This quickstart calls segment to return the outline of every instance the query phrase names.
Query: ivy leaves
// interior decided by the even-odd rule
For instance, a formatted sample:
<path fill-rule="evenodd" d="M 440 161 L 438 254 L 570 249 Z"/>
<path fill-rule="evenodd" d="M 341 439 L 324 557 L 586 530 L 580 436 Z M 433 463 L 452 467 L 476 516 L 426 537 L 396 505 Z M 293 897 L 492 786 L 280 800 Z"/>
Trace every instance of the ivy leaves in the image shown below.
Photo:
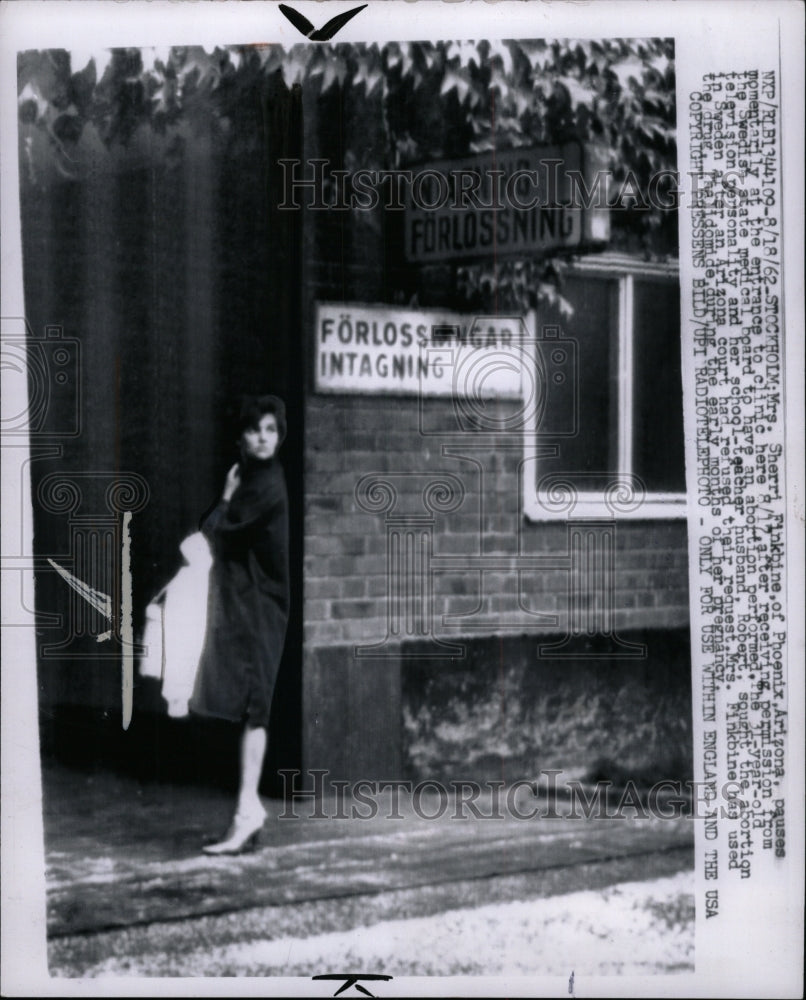
<path fill-rule="evenodd" d="M 276 45 L 123 49 L 82 54 L 56 50 L 21 53 L 18 63 L 20 136 L 26 179 L 36 186 L 52 167 L 64 176 L 77 176 L 89 156 L 126 154 L 163 155 L 168 166 L 181 161 L 182 149 L 190 136 L 204 134 L 214 150 L 261 153 L 260 107 L 273 88 L 304 86 L 311 99 L 339 97 L 356 114 L 381 123 L 385 134 L 384 166 L 405 169 L 430 160 L 463 157 L 474 153 L 572 141 L 593 142 L 602 147 L 615 188 L 646 190 L 652 176 L 676 168 L 674 42 L 667 39 L 540 40 L 460 41 L 314 44 L 303 42 L 284 49 Z M 627 203 L 611 212 L 614 246 L 644 253 L 675 252 L 676 213 Z M 496 291 L 519 298 L 525 288 L 544 288 L 543 276 L 499 264 L 492 277 Z M 478 270 L 477 291 L 485 275 Z"/>
<path fill-rule="evenodd" d="M 408 43 L 409 62 L 414 67 L 418 48 L 433 48 L 430 73 L 439 76 L 439 97 L 453 94 L 460 110 L 472 119 L 474 136 L 470 152 L 573 140 L 602 142 L 610 147 L 612 168 L 618 173 L 626 162 L 633 164 L 636 152 L 646 157 L 648 168 L 656 170 L 674 166 L 675 142 L 674 72 L 672 43 L 665 40 L 546 41 L 540 39 L 491 42 Z M 401 80 L 390 79 L 390 100 L 406 102 L 419 88 L 434 89 L 426 74 L 401 73 Z M 420 145 L 428 146 L 428 137 L 423 136 Z"/>
<path fill-rule="evenodd" d="M 507 41 L 389 42 L 384 45 L 298 44 L 285 51 L 278 46 L 233 47 L 175 47 L 164 50 L 119 49 L 82 59 L 61 51 L 22 53 L 19 64 L 19 111 L 22 124 L 40 126 L 61 143 L 77 143 L 86 125 L 93 126 L 103 144 L 128 143 L 142 125 L 163 133 L 185 120 L 195 129 L 225 135 L 237 100 L 278 72 L 287 87 L 304 84 L 324 95 L 334 88 L 349 88 L 367 98 L 381 96 L 386 107 L 395 160 L 401 163 L 458 153 L 439 148 L 439 128 L 434 135 L 434 110 L 461 118 L 470 142 L 466 153 L 575 139 L 601 142 L 609 146 L 613 170 L 623 172 L 625 164 L 657 171 L 674 165 L 674 76 L 672 43 L 665 40 L 548 41 L 536 39 Z"/>

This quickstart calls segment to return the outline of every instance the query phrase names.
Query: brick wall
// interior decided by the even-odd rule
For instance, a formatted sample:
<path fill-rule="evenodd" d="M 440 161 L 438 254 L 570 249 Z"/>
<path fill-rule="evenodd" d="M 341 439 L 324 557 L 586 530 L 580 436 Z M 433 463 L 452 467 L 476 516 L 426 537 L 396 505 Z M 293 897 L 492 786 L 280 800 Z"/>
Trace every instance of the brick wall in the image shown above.
<path fill-rule="evenodd" d="M 466 492 L 457 511 L 434 515 L 434 556 L 497 555 L 508 557 L 500 569 L 485 574 L 483 589 L 475 569 L 440 571 L 434 575 L 434 614 L 440 635 L 511 633 L 509 628 L 479 629 L 479 623 L 518 610 L 514 599 L 518 592 L 524 609 L 558 615 L 559 621 L 538 631 L 563 632 L 567 623 L 569 573 L 560 568 L 524 572 L 519 586 L 516 553 L 550 556 L 567 553 L 566 523 L 530 523 L 521 512 L 519 466 L 522 456 L 516 446 L 482 456 L 487 468 L 481 471 L 474 465 L 473 436 L 468 434 L 467 460 L 441 455 L 441 437 L 425 438 L 418 433 L 418 403 L 410 398 L 309 395 L 306 406 L 305 511 L 305 643 L 370 643 L 386 636 L 387 553 L 384 514 L 363 511 L 354 494 L 360 478 L 373 472 L 399 490 L 397 510 L 406 514 L 426 514 L 421 501 L 422 485 L 447 473 L 459 479 Z M 686 527 L 684 521 L 616 521 L 615 606 L 617 630 L 684 627 L 688 620 Z M 481 603 L 469 629 L 439 627 L 442 615 L 471 612 Z M 444 412 L 446 428 L 450 426 L 450 402 L 428 399 L 426 406 Z M 461 443 L 452 448 L 462 453 Z"/>

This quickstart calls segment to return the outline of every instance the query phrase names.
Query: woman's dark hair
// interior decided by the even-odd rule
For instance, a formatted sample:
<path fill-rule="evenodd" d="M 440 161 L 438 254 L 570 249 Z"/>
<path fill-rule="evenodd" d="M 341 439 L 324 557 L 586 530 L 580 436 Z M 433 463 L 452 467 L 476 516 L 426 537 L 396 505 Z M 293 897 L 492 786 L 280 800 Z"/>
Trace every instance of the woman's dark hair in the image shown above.
<path fill-rule="evenodd" d="M 236 424 L 237 434 L 242 434 L 245 430 L 257 427 L 263 416 L 267 414 L 273 414 L 276 419 L 278 431 L 278 445 L 282 443 L 286 435 L 287 430 L 285 405 L 279 397 L 269 394 L 265 395 L 249 395 L 241 397 L 239 414 Z"/>

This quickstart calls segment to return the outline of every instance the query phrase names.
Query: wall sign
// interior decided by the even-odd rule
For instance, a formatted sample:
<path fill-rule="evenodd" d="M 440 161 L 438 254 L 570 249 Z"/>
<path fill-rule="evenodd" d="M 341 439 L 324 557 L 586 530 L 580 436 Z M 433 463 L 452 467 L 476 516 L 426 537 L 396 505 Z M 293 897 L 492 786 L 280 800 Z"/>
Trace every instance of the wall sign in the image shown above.
<path fill-rule="evenodd" d="M 595 145 L 575 142 L 559 146 L 545 146 L 481 154 L 468 158 L 435 162 L 413 169 L 408 189 L 405 231 L 405 255 L 408 260 L 421 264 L 498 255 L 530 255 L 576 249 L 600 247 L 609 240 L 610 228 L 607 195 L 607 164 L 603 151 Z"/>
<path fill-rule="evenodd" d="M 525 327 L 522 317 L 493 317 L 456 314 L 447 311 L 403 309 L 384 305 L 377 306 L 318 303 L 316 310 L 315 355 L 315 389 L 322 392 L 497 398 L 520 398 Z"/>

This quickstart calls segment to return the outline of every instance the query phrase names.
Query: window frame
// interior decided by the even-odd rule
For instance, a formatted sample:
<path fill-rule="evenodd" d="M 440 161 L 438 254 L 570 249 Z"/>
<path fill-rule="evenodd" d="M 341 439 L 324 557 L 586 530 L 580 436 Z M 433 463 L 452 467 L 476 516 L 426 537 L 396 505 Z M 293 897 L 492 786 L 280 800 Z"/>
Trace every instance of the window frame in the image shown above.
<path fill-rule="evenodd" d="M 616 477 L 632 477 L 634 468 L 634 425 L 635 403 L 633 390 L 634 354 L 634 298 L 635 282 L 644 279 L 679 283 L 678 261 L 662 262 L 649 262 L 624 255 L 605 254 L 581 258 L 568 269 L 573 276 L 616 279 L 618 283 L 617 349 L 618 353 L 617 445 L 618 469 L 613 471 Z M 526 517 L 533 522 L 563 521 L 573 518 L 613 518 L 630 520 L 684 519 L 688 513 L 688 493 L 648 492 L 638 504 L 609 505 L 602 493 L 580 491 L 575 502 L 555 504 L 553 508 L 540 501 L 537 487 L 540 477 L 540 439 L 537 427 L 538 413 L 534 408 L 526 408 L 524 424 L 524 460 L 521 477 L 523 510 Z M 536 343 L 530 343 L 526 359 L 534 371 L 537 364 Z M 530 315 L 530 324 L 536 335 L 539 314 L 533 311 Z M 552 436 L 547 434 L 545 443 L 552 443 Z"/>

